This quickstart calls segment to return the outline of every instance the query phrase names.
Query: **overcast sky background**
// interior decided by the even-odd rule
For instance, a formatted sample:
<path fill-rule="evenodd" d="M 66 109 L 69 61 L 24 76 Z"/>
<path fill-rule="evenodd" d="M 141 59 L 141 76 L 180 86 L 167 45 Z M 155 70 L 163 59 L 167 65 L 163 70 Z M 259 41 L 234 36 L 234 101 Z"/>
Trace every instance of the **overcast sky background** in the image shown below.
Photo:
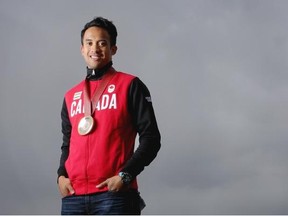
<path fill-rule="evenodd" d="M 272 0 L 179 0 L 175 1 L 157 0 L 142 1 L 126 0 L 118 1 L 76 0 L 0 0 L 0 104 L 0 214 L 59 214 L 61 202 L 56 183 L 56 179 L 62 141 L 60 114 L 64 93 L 85 77 L 85 64 L 80 53 L 80 32 L 85 24 L 95 16 L 103 16 L 113 21 L 118 29 L 118 52 L 114 57 L 114 68 L 137 75 L 150 90 L 162 138 L 162 147 L 157 158 L 139 177 L 140 191 L 147 205 L 142 214 L 288 214 L 288 156 L 288 1 Z"/>

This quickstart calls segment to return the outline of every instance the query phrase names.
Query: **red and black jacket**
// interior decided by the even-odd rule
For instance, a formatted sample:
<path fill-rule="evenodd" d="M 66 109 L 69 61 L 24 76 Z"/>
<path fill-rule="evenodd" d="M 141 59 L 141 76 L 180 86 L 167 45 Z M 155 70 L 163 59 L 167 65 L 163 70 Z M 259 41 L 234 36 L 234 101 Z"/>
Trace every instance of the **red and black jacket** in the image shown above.
<path fill-rule="evenodd" d="M 78 122 L 84 116 L 83 109 L 83 91 L 84 80 L 66 93 L 61 112 L 63 140 L 58 176 L 69 177 L 77 194 L 87 194 L 108 190 L 106 189 L 97 189 L 95 186 L 108 178 L 118 174 L 120 171 L 127 172 L 134 177 L 131 187 L 137 190 L 136 176 L 144 170 L 144 167 L 149 165 L 155 158 L 160 148 L 160 135 L 151 101 L 151 97 L 148 89 L 140 79 L 131 75 L 117 71 L 114 76 L 107 86 L 102 95 L 97 106 L 96 110 L 93 115 L 96 125 L 93 132 L 85 136 L 79 135 L 77 131 Z M 90 92 L 93 92 L 97 87 L 102 76 L 111 67 L 111 63 L 101 70 L 96 71 L 95 75 L 92 75 L 92 70 L 87 69 L 87 78 L 90 82 Z M 137 133 L 139 134 L 139 145 L 134 153 L 134 148 L 135 138 Z"/>

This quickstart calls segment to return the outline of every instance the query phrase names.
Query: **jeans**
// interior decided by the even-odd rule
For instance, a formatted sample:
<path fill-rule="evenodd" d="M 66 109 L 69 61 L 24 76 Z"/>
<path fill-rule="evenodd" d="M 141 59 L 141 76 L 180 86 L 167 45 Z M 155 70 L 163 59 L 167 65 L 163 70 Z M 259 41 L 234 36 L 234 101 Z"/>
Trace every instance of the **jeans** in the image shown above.
<path fill-rule="evenodd" d="M 62 204 L 61 215 L 85 215 L 89 214 L 100 215 L 107 215 L 111 214 L 124 215 L 140 215 L 141 213 L 139 202 L 140 202 L 140 197 L 138 191 L 132 190 L 134 191 L 116 192 L 105 192 L 87 195 L 75 195 L 69 196 L 62 198 Z"/>

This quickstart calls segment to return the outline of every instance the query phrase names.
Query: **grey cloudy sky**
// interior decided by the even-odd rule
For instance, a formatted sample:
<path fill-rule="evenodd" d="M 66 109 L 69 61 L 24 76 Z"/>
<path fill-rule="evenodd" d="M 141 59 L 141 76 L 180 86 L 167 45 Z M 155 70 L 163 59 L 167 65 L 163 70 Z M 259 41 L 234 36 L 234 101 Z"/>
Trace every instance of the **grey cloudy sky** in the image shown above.
<path fill-rule="evenodd" d="M 85 0 L 81 1 L 61 0 L 0 0 L 0 102 L 0 143 L 0 214 L 60 214 L 60 197 L 56 183 L 56 171 L 59 163 L 61 140 L 60 111 L 65 91 L 85 77 L 85 65 L 80 53 L 80 32 L 83 26 L 95 16 L 103 16 L 114 21 L 118 29 L 118 52 L 114 58 L 114 68 L 139 76 L 150 89 L 159 126 L 162 136 L 162 148 L 157 158 L 139 177 L 140 191 L 147 205 L 142 214 L 288 214 L 288 171 L 287 167 L 288 161 L 288 72 L 288 1 L 274 0 L 178 0 L 172 1 L 160 0 L 138 1 L 129 0 L 115 1 Z"/>

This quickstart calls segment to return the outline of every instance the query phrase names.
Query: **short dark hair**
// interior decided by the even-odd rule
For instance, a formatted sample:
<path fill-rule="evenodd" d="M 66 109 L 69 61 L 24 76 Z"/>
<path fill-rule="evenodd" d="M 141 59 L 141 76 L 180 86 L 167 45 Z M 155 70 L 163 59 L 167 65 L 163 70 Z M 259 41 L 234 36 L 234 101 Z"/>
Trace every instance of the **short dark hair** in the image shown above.
<path fill-rule="evenodd" d="M 102 17 L 95 17 L 93 20 L 85 24 L 85 25 L 82 31 L 81 32 L 81 43 L 83 46 L 83 38 L 86 30 L 91 27 L 97 27 L 105 29 L 108 33 L 110 37 L 110 40 L 111 46 L 116 46 L 117 30 L 115 26 L 112 21 L 110 21 Z"/>

